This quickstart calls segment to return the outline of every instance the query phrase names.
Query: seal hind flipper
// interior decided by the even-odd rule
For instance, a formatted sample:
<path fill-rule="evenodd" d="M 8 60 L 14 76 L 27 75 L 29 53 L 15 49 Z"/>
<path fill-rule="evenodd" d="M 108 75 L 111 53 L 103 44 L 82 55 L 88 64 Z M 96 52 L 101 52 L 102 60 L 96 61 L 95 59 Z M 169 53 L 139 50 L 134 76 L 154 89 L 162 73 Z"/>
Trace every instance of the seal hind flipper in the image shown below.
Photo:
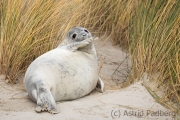
<path fill-rule="evenodd" d="M 98 77 L 98 82 L 97 83 L 96 90 L 102 93 L 103 91 L 104 93 L 104 83 L 100 77 Z"/>
<path fill-rule="evenodd" d="M 47 111 L 53 114 L 58 113 L 58 110 L 57 110 L 55 101 L 50 91 L 50 89 L 48 85 L 43 81 L 41 80 L 42 81 L 38 81 L 37 86 L 37 105 L 35 110 L 37 111 L 35 112 Z"/>
<path fill-rule="evenodd" d="M 35 88 L 32 92 L 32 97 L 33 101 L 37 101 L 37 90 Z"/>

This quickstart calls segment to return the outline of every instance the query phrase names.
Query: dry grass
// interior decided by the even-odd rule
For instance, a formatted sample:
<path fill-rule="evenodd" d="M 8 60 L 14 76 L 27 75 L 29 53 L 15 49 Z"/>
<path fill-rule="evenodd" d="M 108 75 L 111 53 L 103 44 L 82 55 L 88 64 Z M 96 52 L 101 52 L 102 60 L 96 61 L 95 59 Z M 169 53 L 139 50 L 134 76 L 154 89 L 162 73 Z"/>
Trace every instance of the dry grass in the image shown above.
<path fill-rule="evenodd" d="M 99 33 L 104 33 L 109 36 L 113 40 L 114 44 L 120 44 L 127 48 L 131 56 L 132 64 L 132 75 L 133 79 L 128 83 L 133 83 L 134 78 L 139 78 L 146 72 L 152 76 L 155 74 L 158 74 L 158 76 L 155 80 L 158 86 L 164 85 L 166 90 L 163 96 L 157 96 L 156 91 L 152 91 L 152 92 L 157 100 L 177 112 L 180 111 L 179 107 L 180 99 L 180 36 L 180 6 L 179 8 L 180 2 L 179 0 L 149 0 L 145 1 L 141 0 L 137 1 L 129 0 L 125 1 L 121 0 L 117 0 L 113 1 L 109 0 L 103 1 L 104 0 L 94 1 L 96 0 L 88 1 L 85 0 L 84 2 L 86 6 L 80 6 L 81 11 L 80 20 L 83 25 L 89 28 L 95 29 Z M 169 101 L 177 103 L 175 107 L 169 107 Z"/>
<path fill-rule="evenodd" d="M 96 32 L 100 34 L 104 34 L 105 33 L 108 37 L 107 39 L 111 38 L 114 45 L 120 44 L 122 47 L 127 48 L 128 42 L 128 29 L 129 23 L 131 16 L 132 11 L 135 9 L 136 5 L 134 1 L 130 0 L 126 1 L 120 0 L 116 0 L 112 2 L 111 0 L 105 0 L 107 1 L 101 0 L 89 0 L 91 1 L 86 0 L 82 2 L 84 4 L 83 5 L 79 7 L 79 11 L 81 11 L 81 14 L 78 19 L 82 25 L 91 29 L 95 30 Z"/>
<path fill-rule="evenodd" d="M 130 34 L 130 42 L 129 51 L 131 55 L 132 59 L 133 67 L 133 72 L 135 77 L 139 77 L 145 72 L 151 75 L 157 74 L 158 72 L 158 77 L 156 78 L 156 82 L 159 86 L 164 85 L 166 90 L 164 95 L 160 97 L 155 97 L 158 99 L 164 104 L 169 107 L 167 100 L 176 103 L 177 106 L 173 108 L 176 112 L 180 112 L 179 106 L 180 100 L 180 71 L 179 67 L 180 59 L 180 35 L 179 37 L 180 31 L 180 9 L 179 4 L 180 6 L 180 1 L 176 0 L 170 1 L 172 0 L 163 1 L 165 0 L 153 1 L 150 0 L 146 1 L 139 1 L 139 5 L 136 10 L 136 15 L 132 17 L 131 21 L 133 24 L 130 29 L 131 29 Z M 156 90 L 152 92 L 156 95 Z"/>
<path fill-rule="evenodd" d="M 0 72 L 8 77 L 11 83 L 15 82 L 18 75 L 26 70 L 27 66 L 37 57 L 43 53 L 55 47 L 59 41 L 56 40 L 61 40 L 64 35 L 72 26 L 69 17 L 72 13 L 73 9 L 73 6 L 79 3 L 75 1 L 69 2 L 66 0 L 56 1 L 58 0 L 48 0 L 44 1 L 40 0 L 32 0 L 28 1 L 24 0 L 1 0 L 1 30 L 0 53 Z M 68 13 L 68 15 L 65 14 Z"/>
<path fill-rule="evenodd" d="M 130 17 L 130 13 L 125 11 L 133 8 L 130 2 L 117 1 L 113 4 L 110 0 L 106 2 L 102 1 L 88 1 L 76 0 L 72 1 L 62 0 L 49 0 L 45 1 L 39 0 L 32 0 L 28 1 L 22 0 L 13 0 L 15 1 L 7 0 L 1 0 L 1 33 L 0 56 L 0 67 L 1 65 L 0 73 L 5 74 L 12 84 L 14 82 L 20 73 L 24 72 L 29 64 L 37 57 L 43 53 L 55 47 L 63 38 L 65 33 L 73 26 L 83 26 L 89 29 L 96 29 L 97 32 L 100 33 L 104 32 L 114 39 L 114 44 L 122 44 L 127 45 L 127 22 Z M 126 39 L 126 41 L 118 41 L 119 34 L 120 33 L 121 39 Z M 117 14 L 109 14 L 112 12 Z M 122 23 L 118 21 L 125 21 Z M 117 8 L 118 10 L 116 13 Z M 93 7 L 96 6 L 96 8 Z"/>
<path fill-rule="evenodd" d="M 171 109 L 167 101 L 177 103 L 177 107 L 172 108 L 174 111 L 179 112 L 180 96 L 180 11 L 180 0 L 136 0 L 138 1 L 130 0 L 113 0 L 89 0 L 48 0 L 44 1 L 40 0 L 32 0 L 28 1 L 24 0 L 1 0 L 0 12 L 1 18 L 0 25 L 1 23 L 0 60 L 0 72 L 10 78 L 10 82 L 13 83 L 16 79 L 19 73 L 25 71 L 28 65 L 37 57 L 43 53 L 55 47 L 62 39 L 65 33 L 73 26 L 83 26 L 95 31 L 100 34 L 105 33 L 108 37 L 107 39 L 112 38 L 114 45 L 119 44 L 127 49 L 131 55 L 132 65 L 132 77 L 134 78 L 141 77 L 144 72 L 146 72 L 151 75 L 158 73 L 158 77 L 156 79 L 156 84 L 165 86 L 166 90 L 164 96 L 159 97 L 155 95 L 154 96 Z M 151 94 L 156 94 L 156 91 L 152 91 Z"/>

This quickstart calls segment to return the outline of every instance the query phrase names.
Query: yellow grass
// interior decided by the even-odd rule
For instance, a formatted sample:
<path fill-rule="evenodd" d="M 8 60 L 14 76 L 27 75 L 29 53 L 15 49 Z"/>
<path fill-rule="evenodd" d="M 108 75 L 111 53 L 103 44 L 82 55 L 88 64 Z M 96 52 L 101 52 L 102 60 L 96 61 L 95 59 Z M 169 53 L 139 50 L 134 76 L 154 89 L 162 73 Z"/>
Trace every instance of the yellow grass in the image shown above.
<path fill-rule="evenodd" d="M 40 0 L 32 0 L 28 1 L 24 0 L 1 0 L 1 35 L 0 54 L 0 58 L 1 73 L 6 75 L 9 78 L 10 82 L 14 82 L 20 73 L 25 71 L 28 65 L 37 57 L 43 53 L 55 47 L 60 41 L 66 32 L 72 27 L 70 19 L 73 10 L 73 6 L 78 4 L 78 2 L 74 1 L 68 3 L 66 0 L 62 0 L 58 1 L 54 0 L 48 0 L 44 1 Z"/>
<path fill-rule="evenodd" d="M 180 100 L 180 81 L 179 77 L 180 73 L 179 69 L 180 55 L 180 35 L 179 37 L 180 31 L 180 9 L 179 4 L 180 6 L 180 1 L 176 0 L 170 1 L 172 0 L 163 1 L 165 0 L 153 1 L 150 0 L 146 1 L 139 1 L 139 5 L 136 10 L 136 14 L 132 16 L 132 20 L 133 25 L 131 26 L 130 37 L 129 41 L 130 41 L 129 51 L 131 55 L 132 59 L 133 67 L 133 72 L 135 77 L 140 77 L 145 71 L 152 76 L 155 74 L 158 74 L 158 76 L 155 80 L 158 87 L 163 85 L 166 90 L 163 96 L 156 97 L 159 101 L 165 105 L 170 108 L 169 102 L 173 102 L 177 104 L 172 108 L 176 112 L 180 112 L 179 106 Z M 154 96 L 157 91 L 153 91 Z"/>

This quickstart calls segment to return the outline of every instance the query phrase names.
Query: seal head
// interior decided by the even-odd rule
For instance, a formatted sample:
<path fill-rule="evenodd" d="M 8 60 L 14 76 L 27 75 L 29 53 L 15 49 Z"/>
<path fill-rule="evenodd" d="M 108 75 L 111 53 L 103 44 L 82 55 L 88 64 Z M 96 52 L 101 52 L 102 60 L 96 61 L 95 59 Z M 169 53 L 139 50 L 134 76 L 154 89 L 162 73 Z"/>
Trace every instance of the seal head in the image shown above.
<path fill-rule="evenodd" d="M 92 35 L 86 28 L 80 27 L 77 27 L 73 28 L 70 30 L 69 31 L 66 35 L 65 38 L 60 45 L 62 46 L 67 45 L 74 42 L 79 42 L 84 40 L 88 38 L 91 38 L 92 36 Z"/>

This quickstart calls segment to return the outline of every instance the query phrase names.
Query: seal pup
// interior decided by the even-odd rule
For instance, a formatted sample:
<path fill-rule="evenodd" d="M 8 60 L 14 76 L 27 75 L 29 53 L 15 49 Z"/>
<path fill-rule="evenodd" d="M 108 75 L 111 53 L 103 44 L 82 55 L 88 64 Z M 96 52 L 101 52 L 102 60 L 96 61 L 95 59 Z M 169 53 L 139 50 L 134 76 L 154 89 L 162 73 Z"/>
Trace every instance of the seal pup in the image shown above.
<path fill-rule="evenodd" d="M 36 108 L 36 112 L 47 111 L 53 114 L 58 112 L 55 101 L 57 102 L 67 100 L 71 100 L 79 98 L 84 96 L 88 94 L 97 87 L 98 91 L 103 92 L 104 87 L 104 83 L 98 75 L 98 63 L 96 51 L 94 45 L 92 41 L 94 39 L 91 34 L 86 28 L 80 27 L 75 27 L 69 31 L 65 37 L 64 41 L 56 48 L 52 50 L 45 53 L 34 60 L 29 66 L 25 74 L 24 82 L 26 90 L 27 90 L 28 94 L 33 101 L 37 103 Z"/>

